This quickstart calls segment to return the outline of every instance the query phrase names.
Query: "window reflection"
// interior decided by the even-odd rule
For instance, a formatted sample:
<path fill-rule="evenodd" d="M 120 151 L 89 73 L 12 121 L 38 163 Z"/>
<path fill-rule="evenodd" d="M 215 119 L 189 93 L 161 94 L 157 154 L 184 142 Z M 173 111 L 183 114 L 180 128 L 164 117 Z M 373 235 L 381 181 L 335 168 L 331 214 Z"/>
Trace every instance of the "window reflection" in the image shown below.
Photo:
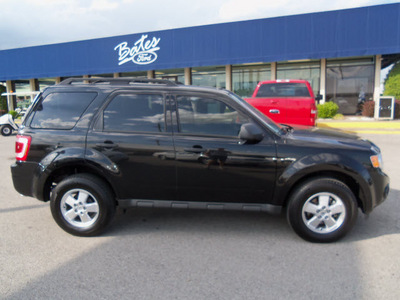
<path fill-rule="evenodd" d="M 177 99 L 178 111 L 180 127 L 180 132 L 185 133 L 218 135 L 231 136 L 238 136 L 241 125 L 248 122 L 248 118 L 240 114 L 235 110 L 224 103 L 220 101 L 213 99 L 198 97 L 193 97 L 179 96 Z"/>
<path fill-rule="evenodd" d="M 122 94 L 115 97 L 110 103 L 104 111 L 103 118 L 104 130 L 109 131 L 134 131 L 157 132 L 165 132 L 164 112 L 163 95 L 147 94 Z"/>
<path fill-rule="evenodd" d="M 32 128 L 53 129 L 69 129 L 73 128 L 86 108 L 87 108 L 91 101 L 96 97 L 97 93 L 78 93 L 72 92 L 70 93 L 52 93 L 46 96 L 39 105 L 39 107 L 35 112 L 31 125 Z"/>

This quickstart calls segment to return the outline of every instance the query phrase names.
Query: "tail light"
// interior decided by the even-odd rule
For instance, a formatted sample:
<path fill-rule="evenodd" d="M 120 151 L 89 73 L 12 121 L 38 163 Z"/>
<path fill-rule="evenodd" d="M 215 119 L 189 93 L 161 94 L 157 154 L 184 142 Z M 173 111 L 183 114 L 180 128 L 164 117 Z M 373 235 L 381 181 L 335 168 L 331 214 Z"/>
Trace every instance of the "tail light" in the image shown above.
<path fill-rule="evenodd" d="M 311 105 L 310 115 L 311 121 L 312 119 L 313 126 L 315 126 L 315 122 L 317 118 L 318 114 L 317 108 L 315 104 L 313 105 Z"/>
<path fill-rule="evenodd" d="M 29 136 L 27 136 L 17 135 L 17 138 L 15 146 L 16 160 L 21 161 L 26 161 L 31 143 L 31 139 L 33 139 Z"/>

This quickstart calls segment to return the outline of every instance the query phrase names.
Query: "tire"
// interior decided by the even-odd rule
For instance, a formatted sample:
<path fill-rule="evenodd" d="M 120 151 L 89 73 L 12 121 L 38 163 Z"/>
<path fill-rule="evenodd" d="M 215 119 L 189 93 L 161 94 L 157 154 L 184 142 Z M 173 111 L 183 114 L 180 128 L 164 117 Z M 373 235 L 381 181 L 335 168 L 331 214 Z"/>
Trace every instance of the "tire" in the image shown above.
<path fill-rule="evenodd" d="M 338 180 L 330 178 L 321 178 L 308 181 L 294 190 L 290 197 L 287 208 L 287 218 L 290 225 L 299 236 L 307 241 L 323 243 L 327 243 L 336 241 L 346 235 L 348 231 L 352 228 L 357 218 L 358 210 L 357 202 L 355 197 L 351 190 L 342 182 Z"/>
<path fill-rule="evenodd" d="M 57 185 L 52 192 L 50 206 L 53 217 L 56 222 L 62 229 L 71 234 L 78 236 L 94 236 L 99 234 L 105 230 L 112 220 L 115 213 L 115 203 L 113 195 L 111 191 L 103 181 L 93 175 L 87 174 L 78 174 L 66 178 Z"/>
<path fill-rule="evenodd" d="M 12 134 L 13 130 L 13 128 L 9 125 L 5 125 L 1 126 L 1 127 L 0 131 L 3 136 L 10 136 Z"/>

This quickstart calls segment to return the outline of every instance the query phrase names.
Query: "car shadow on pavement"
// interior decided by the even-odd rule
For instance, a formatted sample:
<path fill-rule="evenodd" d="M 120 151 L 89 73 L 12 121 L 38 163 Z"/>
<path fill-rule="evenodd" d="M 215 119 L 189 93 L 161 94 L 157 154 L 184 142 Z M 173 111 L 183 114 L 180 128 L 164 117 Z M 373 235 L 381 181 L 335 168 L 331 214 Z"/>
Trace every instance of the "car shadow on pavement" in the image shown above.
<path fill-rule="evenodd" d="M 376 238 L 400 233 L 399 221 L 396 217 L 400 211 L 398 203 L 400 191 L 392 190 L 388 200 L 375 210 L 368 219 L 360 215 L 352 231 L 340 242 L 329 244 L 313 244 L 302 240 L 291 230 L 284 215 L 271 215 L 257 212 L 185 210 L 133 208 L 126 211 L 118 210 L 115 220 L 108 231 L 100 237 L 80 238 L 65 233 L 55 225 L 51 227 L 52 243 L 48 244 L 50 253 L 53 245 L 62 244 L 62 253 L 74 252 L 79 255 L 68 256 L 60 255 L 63 259 L 54 263 L 55 267 L 37 277 L 27 280 L 26 285 L 5 294 L 5 299 L 40 298 L 65 299 L 79 298 L 84 299 L 108 299 L 112 298 L 131 299 L 216 299 L 272 299 L 279 298 L 314 299 L 323 294 L 329 299 L 339 295 L 344 298 L 363 298 L 365 294 L 365 268 L 359 242 Z M 36 243 L 43 244 L 49 241 L 37 239 Z M 36 263 L 28 261 L 24 268 Z M 56 259 L 57 253 L 48 262 Z"/>
<path fill-rule="evenodd" d="M 400 234 L 400 218 L 398 217 L 400 214 L 400 191 L 398 190 L 391 189 L 387 200 L 373 210 L 370 215 L 364 215 L 360 210 L 359 213 L 358 219 L 353 229 L 350 233 L 349 241 L 359 241 L 395 234 Z"/>
<path fill-rule="evenodd" d="M 50 206 L 46 203 L 44 204 L 34 205 L 26 206 L 14 207 L 2 209 L 0 209 L 0 214 L 2 213 L 17 212 L 15 211 L 29 210 L 39 208 L 45 207 L 46 206 Z"/>
<path fill-rule="evenodd" d="M 118 236 L 142 233 L 162 232 L 170 234 L 174 232 L 184 232 L 194 234 L 200 232 L 227 233 L 240 235 L 242 233 L 246 235 L 253 232 L 263 233 L 289 239 L 298 238 L 287 223 L 285 213 L 279 214 L 270 214 L 259 212 L 221 211 L 161 209 L 145 208 L 128 208 L 126 211 L 122 210 L 118 210 L 114 221 L 111 225 L 110 229 L 106 231 L 105 236 Z M 400 206 L 398 200 L 400 197 L 400 191 L 391 189 L 388 199 L 380 205 L 369 215 L 364 214 L 359 209 L 358 218 L 352 230 L 348 233 L 346 237 L 338 242 L 348 242 L 365 240 L 387 235 L 400 233 L 400 220 L 397 215 L 400 215 Z"/>

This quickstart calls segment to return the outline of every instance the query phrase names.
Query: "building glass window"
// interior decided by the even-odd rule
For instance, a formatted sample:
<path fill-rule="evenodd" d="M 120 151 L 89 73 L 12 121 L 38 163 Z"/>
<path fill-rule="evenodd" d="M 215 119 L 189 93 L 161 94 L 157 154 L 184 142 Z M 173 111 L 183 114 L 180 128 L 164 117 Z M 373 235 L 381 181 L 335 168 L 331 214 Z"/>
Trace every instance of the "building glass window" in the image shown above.
<path fill-rule="evenodd" d="M 261 81 L 270 80 L 271 76 L 271 68 L 269 64 L 259 64 L 255 65 L 232 65 L 232 84 L 233 92 L 242 97 L 251 97 L 251 96 L 257 85 Z"/>
<path fill-rule="evenodd" d="M 125 72 L 120 74 L 120 77 L 125 77 L 142 78 L 147 78 L 147 72 Z"/>
<path fill-rule="evenodd" d="M 178 82 L 184 83 L 185 82 L 184 75 L 184 69 L 171 69 L 167 70 L 161 70 L 155 71 L 156 78 L 159 79 L 164 79 L 173 81 Z"/>
<path fill-rule="evenodd" d="M 113 73 L 110 73 L 106 74 L 101 74 L 91 75 L 90 78 L 113 78 L 114 76 L 114 74 Z"/>
<path fill-rule="evenodd" d="M 54 78 L 40 78 L 42 79 L 38 79 L 39 89 L 41 91 L 48 87 L 56 84 L 56 79 Z"/>
<path fill-rule="evenodd" d="M 16 95 L 16 100 L 17 106 L 16 110 L 24 109 L 28 108 L 33 98 L 31 94 L 31 90 L 29 80 L 16 80 L 15 83 L 15 91 L 12 92 L 18 93 Z"/>
<path fill-rule="evenodd" d="M 315 95 L 319 94 L 320 86 L 320 61 L 311 61 L 303 63 L 277 63 L 277 79 L 293 79 L 306 80 L 310 82 L 312 88 Z"/>
<path fill-rule="evenodd" d="M 220 88 L 226 88 L 226 79 L 225 66 L 219 66 L 215 67 L 198 67 L 192 69 L 192 85 L 199 86 L 206 86 Z"/>
<path fill-rule="evenodd" d="M 363 103 L 373 99 L 374 83 L 374 59 L 372 58 L 360 59 L 336 60 L 327 60 L 326 83 L 326 97 L 327 101 L 332 101 L 338 104 L 340 113 L 348 115 L 361 113 Z"/>

